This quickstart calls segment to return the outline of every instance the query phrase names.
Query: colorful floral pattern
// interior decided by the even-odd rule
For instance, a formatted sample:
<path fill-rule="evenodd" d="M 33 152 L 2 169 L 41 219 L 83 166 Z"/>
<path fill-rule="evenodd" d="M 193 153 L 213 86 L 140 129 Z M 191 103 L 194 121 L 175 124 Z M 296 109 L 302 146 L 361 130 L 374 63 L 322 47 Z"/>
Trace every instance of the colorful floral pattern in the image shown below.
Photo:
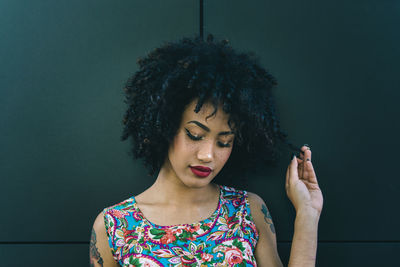
<path fill-rule="evenodd" d="M 220 198 L 218 207 L 210 217 L 200 222 L 192 224 L 184 224 L 169 226 L 159 226 L 147 220 L 139 209 L 134 197 L 107 208 L 103 210 L 105 223 L 110 247 L 115 260 L 119 262 L 121 266 L 171 266 L 175 267 L 196 266 L 257 266 L 255 261 L 254 252 L 259 236 L 251 215 L 246 191 L 237 190 L 231 187 L 220 186 Z"/>

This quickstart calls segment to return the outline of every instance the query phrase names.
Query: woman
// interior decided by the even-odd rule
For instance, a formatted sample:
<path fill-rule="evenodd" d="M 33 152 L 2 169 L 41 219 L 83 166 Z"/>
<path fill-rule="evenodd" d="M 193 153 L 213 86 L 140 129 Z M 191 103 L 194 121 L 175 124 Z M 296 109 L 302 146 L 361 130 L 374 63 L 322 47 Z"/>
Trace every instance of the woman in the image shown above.
<path fill-rule="evenodd" d="M 286 192 L 296 211 L 295 229 L 289 262 L 289 266 L 314 266 L 317 244 L 317 229 L 323 201 L 311 160 L 311 151 L 306 144 L 298 150 L 286 140 L 286 134 L 280 130 L 271 90 L 276 83 L 275 79 L 261 67 L 254 55 L 235 52 L 225 39 L 217 44 L 210 34 L 206 43 L 199 38 L 186 38 L 174 43 L 168 43 L 154 50 L 145 58 L 139 60 L 140 69 L 128 81 L 125 89 L 128 108 L 124 118 L 124 129 L 122 140 L 132 137 L 132 151 L 135 157 L 143 160 L 151 175 L 157 175 L 154 184 L 142 193 L 105 209 L 98 215 L 94 223 L 90 245 L 90 263 L 94 266 L 282 266 L 277 250 L 275 231 L 271 216 L 264 201 L 256 194 L 214 183 L 215 179 L 244 177 L 258 166 L 276 162 L 280 143 L 300 152 L 299 158 L 293 153 L 286 174 Z"/>

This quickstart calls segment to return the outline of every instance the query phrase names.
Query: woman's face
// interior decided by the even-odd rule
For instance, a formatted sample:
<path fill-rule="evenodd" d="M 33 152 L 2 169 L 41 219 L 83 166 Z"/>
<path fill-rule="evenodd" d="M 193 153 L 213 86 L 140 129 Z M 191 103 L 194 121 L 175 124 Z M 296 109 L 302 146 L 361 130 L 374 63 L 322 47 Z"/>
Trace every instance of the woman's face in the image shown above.
<path fill-rule="evenodd" d="M 206 117 L 214 111 L 214 107 L 209 103 L 204 103 L 200 111 L 196 114 L 194 111 L 198 99 L 194 99 L 186 108 L 183 114 L 181 123 L 177 133 L 168 151 L 167 167 L 169 176 L 189 187 L 199 188 L 208 185 L 221 170 L 229 158 L 233 147 L 234 135 L 228 124 L 229 115 L 222 111 L 222 106 L 219 106 L 216 114 L 210 117 L 206 121 Z M 204 167 L 211 169 L 209 172 L 203 170 L 199 170 L 193 167 L 199 168 Z"/>

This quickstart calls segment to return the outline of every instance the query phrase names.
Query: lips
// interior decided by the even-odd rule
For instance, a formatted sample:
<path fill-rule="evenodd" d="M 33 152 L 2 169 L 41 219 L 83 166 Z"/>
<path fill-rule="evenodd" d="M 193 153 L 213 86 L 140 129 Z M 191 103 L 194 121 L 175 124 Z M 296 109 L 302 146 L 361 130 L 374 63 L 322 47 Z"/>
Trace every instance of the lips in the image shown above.
<path fill-rule="evenodd" d="M 212 169 L 209 168 L 204 166 L 190 166 L 191 171 L 196 175 L 200 177 L 206 177 L 211 173 Z"/>
<path fill-rule="evenodd" d="M 203 166 L 192 166 L 192 168 L 194 168 L 204 172 L 211 172 L 212 170 L 213 169 Z"/>

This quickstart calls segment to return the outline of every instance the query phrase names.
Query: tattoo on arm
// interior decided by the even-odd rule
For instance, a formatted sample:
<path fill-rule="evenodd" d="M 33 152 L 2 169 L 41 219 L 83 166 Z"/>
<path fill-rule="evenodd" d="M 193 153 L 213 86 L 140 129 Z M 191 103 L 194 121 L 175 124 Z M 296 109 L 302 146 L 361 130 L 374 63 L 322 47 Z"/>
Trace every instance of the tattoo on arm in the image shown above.
<path fill-rule="evenodd" d="M 96 242 L 97 242 L 96 238 L 96 234 L 93 228 L 92 230 L 90 244 L 90 267 L 94 267 L 95 266 L 94 263 L 96 262 L 102 267 L 103 267 L 103 259 L 102 259 L 98 250 L 96 246 Z"/>
<path fill-rule="evenodd" d="M 275 234 L 275 228 L 273 222 L 272 223 L 272 218 L 270 214 L 268 209 L 267 208 L 263 203 L 262 206 L 261 211 L 262 211 L 264 215 L 264 219 L 266 223 L 270 226 L 271 231 Z"/>

